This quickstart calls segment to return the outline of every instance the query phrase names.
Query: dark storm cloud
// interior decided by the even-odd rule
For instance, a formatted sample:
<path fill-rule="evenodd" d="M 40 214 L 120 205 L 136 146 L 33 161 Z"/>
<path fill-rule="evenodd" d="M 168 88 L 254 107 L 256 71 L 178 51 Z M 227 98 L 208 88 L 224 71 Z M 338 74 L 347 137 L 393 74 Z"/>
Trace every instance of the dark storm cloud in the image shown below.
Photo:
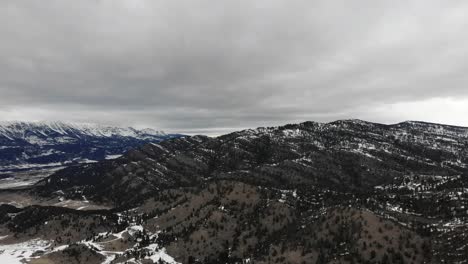
<path fill-rule="evenodd" d="M 52 1 L 7 1 L 0 2 L 0 119 L 54 119 L 148 126 L 182 132 L 219 133 L 243 127 L 279 124 L 307 120 L 327 121 L 340 118 L 360 118 L 383 122 L 394 122 L 403 119 L 421 119 L 468 125 L 467 109 L 461 105 L 468 100 L 468 59 L 468 4 L 464 1 L 218 1 L 118 1 L 114 0 Z M 431 112 L 426 109 L 442 106 L 446 109 Z"/>

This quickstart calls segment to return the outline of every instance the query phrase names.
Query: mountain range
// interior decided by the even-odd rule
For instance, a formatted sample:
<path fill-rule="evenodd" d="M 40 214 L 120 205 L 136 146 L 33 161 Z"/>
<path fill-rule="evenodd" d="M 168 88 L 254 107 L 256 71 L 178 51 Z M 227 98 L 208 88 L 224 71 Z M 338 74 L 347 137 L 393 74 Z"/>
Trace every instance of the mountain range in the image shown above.
<path fill-rule="evenodd" d="M 68 165 L 94 162 L 108 158 L 114 158 L 133 148 L 152 142 L 159 142 L 166 139 L 182 136 L 177 134 L 169 134 L 151 129 L 144 129 L 140 130 L 129 127 L 124 128 L 98 125 L 94 124 L 79 124 L 60 122 L 0 122 L 0 178 L 10 178 L 14 176 L 22 175 L 24 179 L 9 181 L 9 186 L 30 184 L 29 179 L 34 178 L 39 179 L 49 174 L 53 171 Z M 5 185 L 0 182 L 0 187 Z"/>
<path fill-rule="evenodd" d="M 0 191 L 0 230 L 4 237 L 0 241 L 0 249 L 17 259 L 24 258 L 33 263 L 87 262 L 92 263 L 465 263 L 468 258 L 467 238 L 468 234 L 468 128 L 413 121 L 387 125 L 355 120 L 341 120 L 329 123 L 308 122 L 244 130 L 213 138 L 204 136 L 179 137 L 145 145 L 130 150 L 120 157 L 93 163 L 72 165 L 56 172 L 27 189 Z M 24 250 L 19 257 L 18 247 Z"/>

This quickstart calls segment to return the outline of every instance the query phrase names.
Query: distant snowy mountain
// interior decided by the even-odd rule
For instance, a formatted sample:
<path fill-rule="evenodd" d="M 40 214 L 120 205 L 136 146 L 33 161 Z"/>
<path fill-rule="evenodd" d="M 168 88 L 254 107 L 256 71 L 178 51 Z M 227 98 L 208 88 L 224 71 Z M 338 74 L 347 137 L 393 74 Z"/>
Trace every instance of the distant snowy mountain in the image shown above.
<path fill-rule="evenodd" d="M 0 122 L 0 142 L 5 143 L 11 142 L 17 140 L 22 140 L 32 144 L 46 145 L 55 143 L 59 140 L 66 140 L 77 139 L 85 137 L 129 137 L 141 139 L 150 139 L 166 137 L 166 133 L 149 128 L 140 130 L 135 129 L 131 127 L 115 127 L 84 123 L 82 124 L 59 122 Z"/>
<path fill-rule="evenodd" d="M 59 167 L 72 164 L 93 162 L 99 160 L 115 158 L 130 149 L 152 142 L 159 142 L 165 139 L 182 136 L 177 134 L 169 134 L 149 128 L 140 130 L 129 127 L 116 127 L 93 124 L 80 124 L 61 122 L 0 122 L 0 179 L 8 177 L 21 171 L 26 171 Z"/>

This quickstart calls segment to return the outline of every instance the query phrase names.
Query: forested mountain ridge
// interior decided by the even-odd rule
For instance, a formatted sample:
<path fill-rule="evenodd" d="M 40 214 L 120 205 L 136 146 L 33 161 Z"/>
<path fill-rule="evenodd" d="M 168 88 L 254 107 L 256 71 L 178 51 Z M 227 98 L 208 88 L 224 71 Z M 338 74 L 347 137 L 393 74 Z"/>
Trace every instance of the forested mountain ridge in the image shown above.
<path fill-rule="evenodd" d="M 200 136 L 187 137 L 165 141 L 158 144 L 149 144 L 134 150 L 115 160 L 69 168 L 58 172 L 47 180 L 47 188 L 65 190 L 69 187 L 87 186 L 85 191 L 99 199 L 125 198 L 118 192 L 131 193 L 134 198 L 155 190 L 180 186 L 188 186 L 211 179 L 227 179 L 240 180 L 267 186 L 295 188 L 309 186 L 332 188 L 336 190 L 366 191 L 379 185 L 393 183 L 398 179 L 413 175 L 456 176 L 465 172 L 468 161 L 468 129 L 464 128 L 417 122 L 406 122 L 394 125 L 384 125 L 355 120 L 345 120 L 325 124 L 309 122 L 278 127 L 262 128 L 237 132 L 215 138 Z"/>
<path fill-rule="evenodd" d="M 29 190 L 3 193 L 4 196 L 21 195 L 36 197 L 41 203 L 24 204 L 20 207 L 0 206 L 0 230 L 7 235 L 3 243 L 19 243 L 34 238 L 49 243 L 35 261 L 86 260 L 91 263 L 353 263 L 463 263 L 468 257 L 466 242 L 468 231 L 468 173 L 468 128 L 410 121 L 392 125 L 385 125 L 356 120 L 343 120 L 325 124 L 312 122 L 240 131 L 214 138 L 197 136 L 170 139 L 156 144 L 152 143 L 130 151 L 116 159 L 74 166 L 58 171 Z"/>

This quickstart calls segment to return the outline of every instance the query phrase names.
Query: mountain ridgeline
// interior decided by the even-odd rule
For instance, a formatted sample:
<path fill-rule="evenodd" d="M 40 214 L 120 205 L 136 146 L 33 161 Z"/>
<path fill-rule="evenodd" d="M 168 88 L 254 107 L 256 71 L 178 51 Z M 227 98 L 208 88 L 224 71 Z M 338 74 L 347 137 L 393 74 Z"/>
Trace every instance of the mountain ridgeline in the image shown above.
<path fill-rule="evenodd" d="M 158 144 L 149 144 L 129 152 L 121 158 L 97 163 L 68 168 L 58 172 L 44 182 L 45 193 L 55 190 L 67 191 L 70 187 L 74 191 L 81 188 L 83 193 L 94 199 L 121 204 L 142 197 L 147 193 L 169 188 L 194 185 L 213 180 L 237 180 L 256 185 L 294 189 L 316 187 L 344 191 L 364 192 L 380 185 L 393 184 L 400 179 L 414 175 L 428 175 L 448 177 L 465 174 L 468 161 L 468 129 L 420 122 L 407 122 L 394 125 L 383 125 L 354 120 L 346 120 L 325 124 L 309 122 L 294 125 L 241 131 L 214 138 L 203 136 L 187 137 L 164 141 Z"/>
<path fill-rule="evenodd" d="M 0 230 L 7 238 L 0 238 L 0 252 L 3 244 L 22 243 L 26 241 L 43 241 L 41 252 L 21 253 L 30 263 L 146 263 L 254 263 L 258 264 L 277 263 L 301 264 L 306 263 L 464 263 L 468 257 L 466 242 L 468 238 L 468 128 L 420 122 L 405 122 L 393 125 L 385 125 L 356 120 L 344 120 L 328 123 L 307 122 L 282 126 L 244 130 L 213 138 L 202 136 L 181 137 L 148 144 L 129 151 L 119 158 L 67 167 L 42 180 L 29 189 L 0 192 L 0 201 L 16 201 L 18 206 L 0 205 Z M 20 253 L 3 246 L 12 255 Z"/>

